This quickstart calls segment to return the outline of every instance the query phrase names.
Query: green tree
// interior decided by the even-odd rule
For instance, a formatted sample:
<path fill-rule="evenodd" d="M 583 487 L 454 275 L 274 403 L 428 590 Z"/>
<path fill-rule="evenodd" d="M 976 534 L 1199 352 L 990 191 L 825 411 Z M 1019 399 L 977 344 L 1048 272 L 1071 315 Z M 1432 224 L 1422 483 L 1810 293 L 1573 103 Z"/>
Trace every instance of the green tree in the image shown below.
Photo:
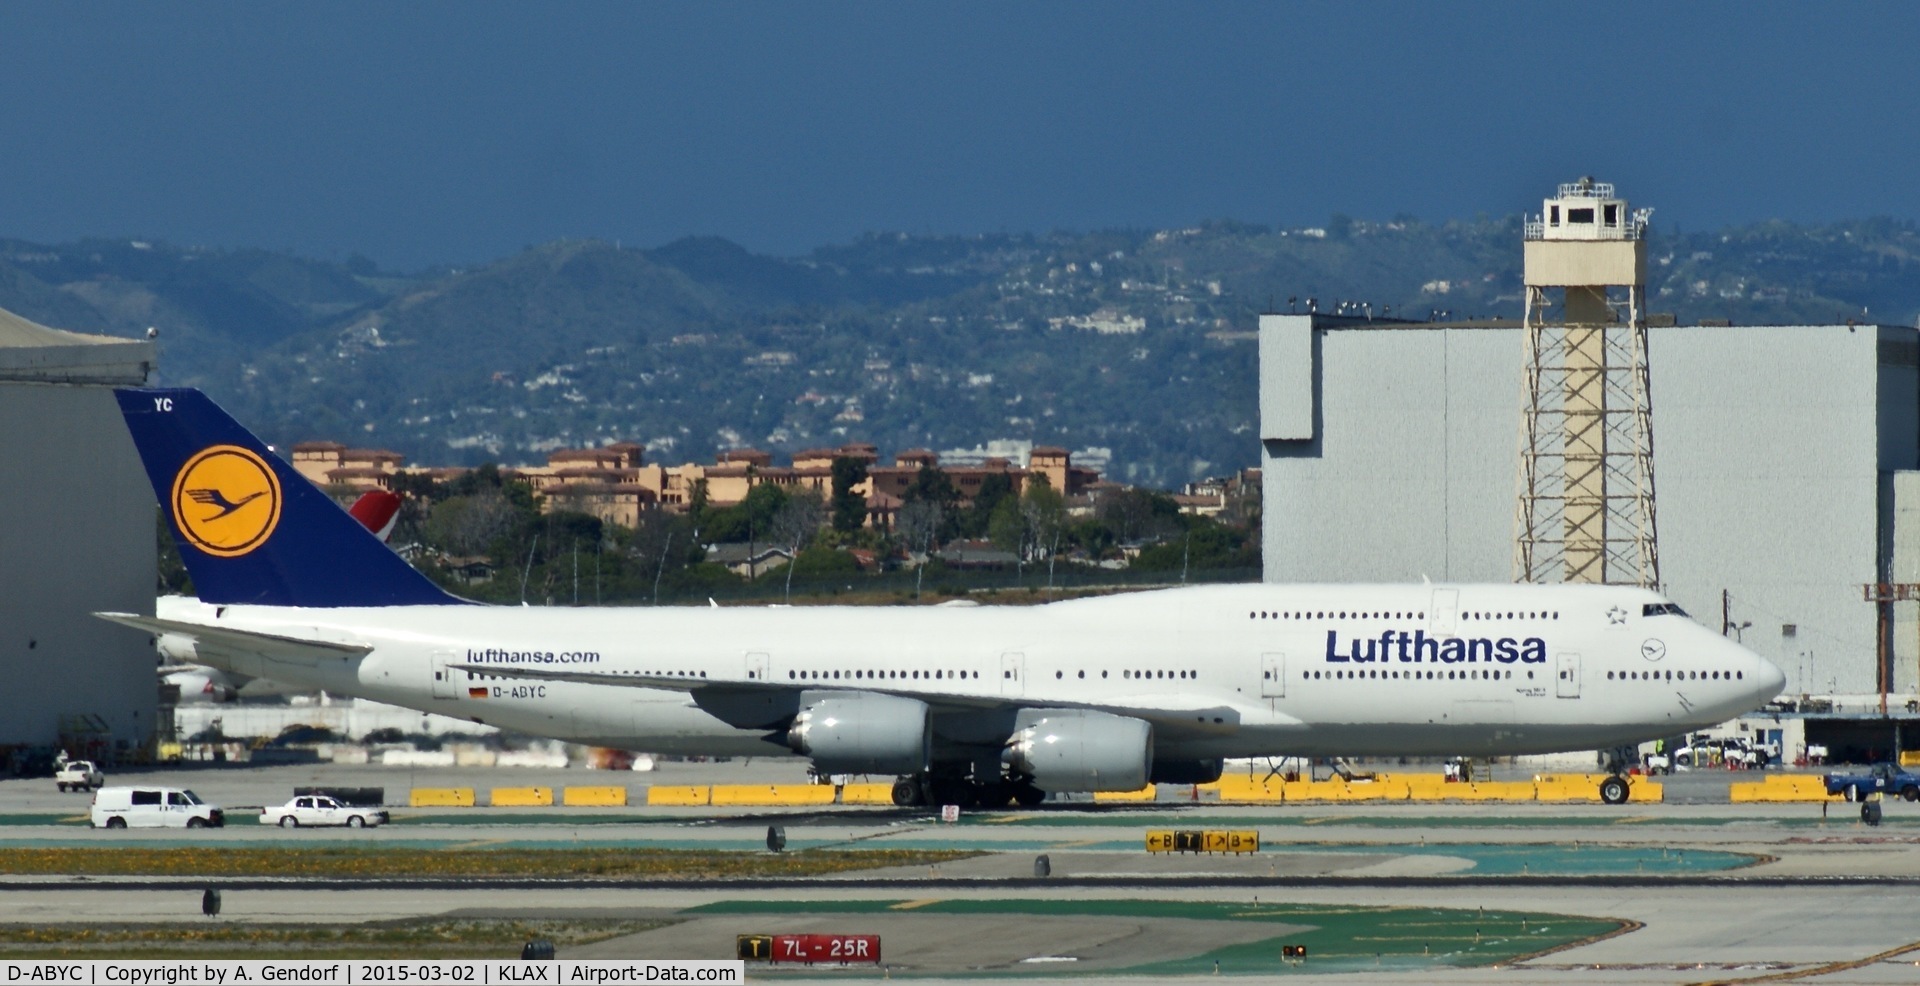
<path fill-rule="evenodd" d="M 766 543 L 770 524 L 774 515 L 787 500 L 787 494 L 781 487 L 768 483 L 752 486 L 744 500 L 729 507 L 708 509 L 701 527 L 701 538 L 708 543 Z"/>
<path fill-rule="evenodd" d="M 157 593 L 162 594 L 193 595 L 193 584 L 166 518 L 156 511 Z"/>
<path fill-rule="evenodd" d="M 826 514 L 826 508 L 816 493 L 810 490 L 802 490 L 788 496 L 769 521 L 770 536 L 774 542 L 787 550 L 789 558 L 785 582 L 785 598 L 790 603 L 793 572 L 802 550 L 818 533 Z"/>
<path fill-rule="evenodd" d="M 867 467 L 863 460 L 851 457 L 842 456 L 832 459 L 832 525 L 835 530 L 845 533 L 858 532 L 864 525 L 867 514 L 866 497 L 855 488 L 869 477 Z"/>
<path fill-rule="evenodd" d="M 936 504 L 940 509 L 941 525 L 936 537 L 938 541 L 945 541 L 957 533 L 957 507 L 962 498 L 945 472 L 923 463 L 902 495 L 903 503 L 928 502 Z"/>
<path fill-rule="evenodd" d="M 932 559 L 933 548 L 937 545 L 940 531 L 946 524 L 945 511 L 937 500 L 916 500 L 904 504 L 896 517 L 896 530 L 915 565 L 916 578 L 915 597 L 919 599 L 924 572 Z"/>
<path fill-rule="evenodd" d="M 977 537 L 987 535 L 990 522 L 995 510 L 1002 501 L 1013 495 L 1012 483 L 1009 474 L 996 472 L 984 477 L 961 526 L 967 535 Z"/>
<path fill-rule="evenodd" d="M 1055 571 L 1055 564 L 1067 523 L 1064 495 L 1052 488 L 1044 474 L 1035 474 L 1026 492 L 1021 498 L 1021 512 L 1034 559 L 1045 557 L 1048 567 L 1048 591 L 1052 590 Z"/>

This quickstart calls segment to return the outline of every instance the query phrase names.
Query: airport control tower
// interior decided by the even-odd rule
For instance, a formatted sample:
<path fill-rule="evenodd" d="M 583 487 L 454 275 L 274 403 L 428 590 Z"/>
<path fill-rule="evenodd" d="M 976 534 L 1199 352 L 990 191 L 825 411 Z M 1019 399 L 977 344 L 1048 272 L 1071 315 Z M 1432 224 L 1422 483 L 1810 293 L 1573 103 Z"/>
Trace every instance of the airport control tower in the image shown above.
<path fill-rule="evenodd" d="M 1525 328 L 1523 413 L 1516 521 L 1515 580 L 1659 586 L 1645 304 L 1646 227 L 1651 208 L 1632 211 L 1610 184 L 1584 178 L 1562 185 L 1524 229 Z"/>

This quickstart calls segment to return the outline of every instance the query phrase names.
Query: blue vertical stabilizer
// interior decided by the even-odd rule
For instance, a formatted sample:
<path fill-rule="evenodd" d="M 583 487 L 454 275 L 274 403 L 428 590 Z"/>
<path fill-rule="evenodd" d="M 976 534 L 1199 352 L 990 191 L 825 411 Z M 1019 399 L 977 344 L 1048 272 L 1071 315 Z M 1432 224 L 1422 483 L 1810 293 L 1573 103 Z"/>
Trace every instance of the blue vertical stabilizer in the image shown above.
<path fill-rule="evenodd" d="M 201 392 L 191 389 L 117 389 L 120 407 L 200 599 L 208 603 L 320 607 L 367 607 L 461 603 L 404 561 L 335 502 L 298 473 Z"/>

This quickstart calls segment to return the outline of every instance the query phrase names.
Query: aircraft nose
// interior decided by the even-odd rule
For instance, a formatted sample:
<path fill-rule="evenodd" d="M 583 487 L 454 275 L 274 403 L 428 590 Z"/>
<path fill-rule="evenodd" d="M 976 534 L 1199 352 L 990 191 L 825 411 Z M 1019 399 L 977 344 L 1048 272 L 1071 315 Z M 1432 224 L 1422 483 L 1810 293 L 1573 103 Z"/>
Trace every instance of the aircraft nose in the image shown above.
<path fill-rule="evenodd" d="M 1756 666 L 1754 677 L 1757 681 L 1755 686 L 1756 692 L 1762 702 L 1771 701 L 1784 690 L 1786 683 L 1786 676 L 1780 668 L 1765 658 L 1754 655 L 1753 659 Z"/>

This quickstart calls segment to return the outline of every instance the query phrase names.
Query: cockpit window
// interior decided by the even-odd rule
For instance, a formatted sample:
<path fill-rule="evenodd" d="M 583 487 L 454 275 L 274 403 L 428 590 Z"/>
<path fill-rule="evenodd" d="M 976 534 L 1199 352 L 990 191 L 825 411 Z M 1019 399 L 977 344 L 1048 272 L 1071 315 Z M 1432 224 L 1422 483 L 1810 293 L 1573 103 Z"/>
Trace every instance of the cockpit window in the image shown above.
<path fill-rule="evenodd" d="M 1643 617 L 1650 617 L 1664 615 L 1671 615 L 1684 617 L 1688 615 L 1675 603 L 1668 602 L 1664 603 L 1650 603 L 1643 606 Z"/>

